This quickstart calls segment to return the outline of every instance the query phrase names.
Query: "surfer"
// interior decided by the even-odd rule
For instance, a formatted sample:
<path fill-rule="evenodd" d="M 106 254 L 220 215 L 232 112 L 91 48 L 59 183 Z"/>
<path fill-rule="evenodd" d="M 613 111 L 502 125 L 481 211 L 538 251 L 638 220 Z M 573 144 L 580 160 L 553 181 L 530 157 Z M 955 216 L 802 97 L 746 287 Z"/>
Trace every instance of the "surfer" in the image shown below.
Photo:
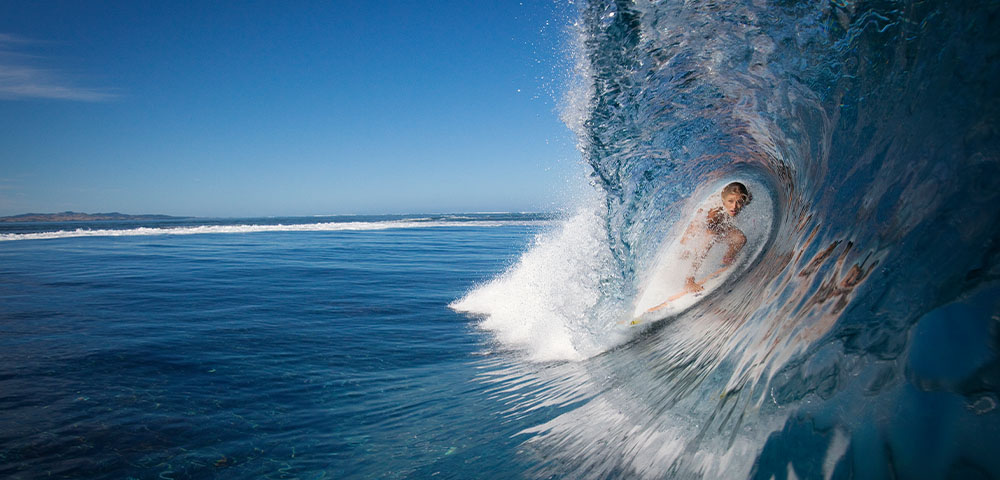
<path fill-rule="evenodd" d="M 690 224 L 679 242 L 683 245 L 687 245 L 683 258 L 694 257 L 689 276 L 685 279 L 684 293 L 696 293 L 703 290 L 703 284 L 708 280 L 720 274 L 730 266 L 747 242 L 745 234 L 732 221 L 753 198 L 744 184 L 735 181 L 725 186 L 720 194 L 723 205 L 709 209 L 707 213 L 700 209 L 695 221 Z M 720 242 L 728 246 L 722 260 L 723 267 L 700 282 L 696 281 L 694 274 L 713 246 Z"/>
<path fill-rule="evenodd" d="M 747 242 L 746 235 L 734 224 L 734 218 L 752 201 L 752 196 L 744 184 L 736 181 L 725 186 L 720 193 L 722 205 L 707 210 L 700 208 L 695 218 L 685 231 L 680 241 L 683 250 L 679 258 L 693 258 L 683 289 L 656 306 L 645 310 L 647 314 L 665 308 L 676 300 L 690 293 L 703 292 L 705 283 L 721 274 L 730 267 Z M 700 281 L 696 281 L 695 274 L 713 247 L 720 243 L 726 245 L 726 250 L 722 259 L 723 266 Z M 642 322 L 638 317 L 631 321 L 630 325 L 636 325 Z"/>

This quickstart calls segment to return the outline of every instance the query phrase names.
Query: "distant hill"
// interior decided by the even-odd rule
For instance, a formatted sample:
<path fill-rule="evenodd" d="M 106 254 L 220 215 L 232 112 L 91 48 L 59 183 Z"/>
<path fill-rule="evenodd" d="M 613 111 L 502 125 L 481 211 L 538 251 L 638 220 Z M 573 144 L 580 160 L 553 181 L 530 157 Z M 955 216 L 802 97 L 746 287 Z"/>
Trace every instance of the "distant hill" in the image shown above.
<path fill-rule="evenodd" d="M 91 214 L 78 212 L 67 211 L 60 213 L 49 213 L 45 214 L 31 213 L 4 217 L 0 217 L 0 222 L 56 222 L 79 221 L 89 221 L 112 220 L 122 221 L 137 220 L 156 220 L 185 218 L 166 215 L 147 214 L 137 215 L 129 215 L 116 212 Z"/>

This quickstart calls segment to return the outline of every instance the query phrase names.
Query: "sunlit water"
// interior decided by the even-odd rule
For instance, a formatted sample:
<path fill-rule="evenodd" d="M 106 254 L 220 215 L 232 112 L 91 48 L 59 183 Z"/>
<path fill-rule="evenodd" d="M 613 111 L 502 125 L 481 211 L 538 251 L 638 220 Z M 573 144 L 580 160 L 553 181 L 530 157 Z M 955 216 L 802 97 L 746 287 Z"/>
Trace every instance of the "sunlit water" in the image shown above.
<path fill-rule="evenodd" d="M 1000 478 L 998 390 L 1000 386 L 1000 209 L 1000 88 L 1000 5 L 995 2 L 592 2 L 583 3 L 573 34 L 578 80 L 566 99 L 564 119 L 577 132 L 591 187 L 558 218 L 518 215 L 418 218 L 369 218 L 107 226 L 37 226 L 7 231 L 0 244 L 0 474 L 11 477 L 180 478 Z M 623 323 L 692 212 L 732 179 L 751 184 L 758 202 L 748 206 L 746 220 L 765 225 L 722 285 L 685 310 L 635 329 Z"/>
<path fill-rule="evenodd" d="M 368 230 L 275 232 L 234 229 L 235 233 L 165 234 L 162 230 L 178 226 L 154 222 L 136 230 L 139 226 L 103 223 L 71 227 L 114 230 L 114 236 L 14 240 L 0 243 L 0 478 L 427 478 L 438 472 L 446 478 L 515 478 L 528 468 L 518 460 L 518 432 L 549 414 L 507 416 L 503 392 L 481 378 L 499 374 L 509 360 L 471 321 L 446 307 L 471 286 L 501 271 L 549 221 L 532 215 L 479 216 L 469 219 L 450 217 L 442 223 L 399 227 L 397 219 L 371 218 Z M 16 227 L 22 231 L 60 231 L 66 226 L 34 224 Z M 210 221 L 232 225 L 265 224 L 259 221 Z M 315 219 L 285 219 L 309 229 Z"/>

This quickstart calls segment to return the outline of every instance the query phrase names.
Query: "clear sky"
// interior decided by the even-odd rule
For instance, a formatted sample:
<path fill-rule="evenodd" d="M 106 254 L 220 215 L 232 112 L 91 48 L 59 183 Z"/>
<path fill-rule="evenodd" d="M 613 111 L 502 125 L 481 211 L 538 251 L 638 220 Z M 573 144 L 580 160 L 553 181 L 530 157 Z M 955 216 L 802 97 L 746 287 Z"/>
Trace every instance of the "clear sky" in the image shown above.
<path fill-rule="evenodd" d="M 558 118 L 562 90 L 571 75 L 566 26 L 574 20 L 575 8 L 564 0 L 508 1 L 358 1 L 135 2 L 0 0 L 0 215 L 73 211 L 229 216 L 551 210 L 558 206 L 562 192 L 580 166 L 572 135 Z"/>

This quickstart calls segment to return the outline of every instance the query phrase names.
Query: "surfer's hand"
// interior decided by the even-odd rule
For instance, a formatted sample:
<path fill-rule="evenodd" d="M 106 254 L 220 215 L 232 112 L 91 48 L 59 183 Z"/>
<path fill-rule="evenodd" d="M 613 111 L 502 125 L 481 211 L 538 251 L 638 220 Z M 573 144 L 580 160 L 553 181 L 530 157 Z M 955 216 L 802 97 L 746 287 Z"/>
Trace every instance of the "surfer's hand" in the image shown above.
<path fill-rule="evenodd" d="M 710 210 L 707 215 L 707 219 L 709 223 L 718 223 L 724 220 L 725 218 L 723 215 L 723 210 L 721 207 L 717 207 Z"/>
<path fill-rule="evenodd" d="M 691 293 L 695 293 L 703 291 L 704 288 L 696 282 L 694 277 L 687 277 L 685 285 L 685 290 Z"/>

